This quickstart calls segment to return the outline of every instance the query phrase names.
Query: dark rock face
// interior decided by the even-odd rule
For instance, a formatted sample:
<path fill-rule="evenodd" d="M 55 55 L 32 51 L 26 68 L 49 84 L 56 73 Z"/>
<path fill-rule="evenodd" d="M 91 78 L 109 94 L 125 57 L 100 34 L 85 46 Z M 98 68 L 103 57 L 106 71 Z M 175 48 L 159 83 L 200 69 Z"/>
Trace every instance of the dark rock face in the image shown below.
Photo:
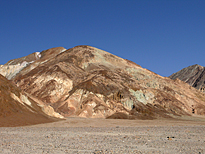
<path fill-rule="evenodd" d="M 128 60 L 123 59 L 107 52 L 90 46 L 78 46 L 67 50 L 61 47 L 49 49 L 37 54 L 39 58 L 32 61 L 16 74 L 12 74 L 12 81 L 20 88 L 27 93 L 43 102 L 44 104 L 52 106 L 54 110 L 64 116 L 69 116 L 73 115 L 82 117 L 101 118 L 152 119 L 161 117 L 166 118 L 171 118 L 172 116 L 189 115 L 193 114 L 205 115 L 205 95 L 187 84 L 179 80 L 172 80 L 168 78 L 160 76 Z M 26 59 L 22 60 L 17 59 L 10 62 L 15 65 L 21 65 Z"/>
<path fill-rule="evenodd" d="M 205 92 L 205 67 L 201 66 L 196 64 L 197 65 L 193 65 L 185 68 L 181 70 L 176 73 L 172 74 L 170 77 L 171 79 L 175 79 L 177 78 L 187 83 L 193 87 L 203 92 Z"/>

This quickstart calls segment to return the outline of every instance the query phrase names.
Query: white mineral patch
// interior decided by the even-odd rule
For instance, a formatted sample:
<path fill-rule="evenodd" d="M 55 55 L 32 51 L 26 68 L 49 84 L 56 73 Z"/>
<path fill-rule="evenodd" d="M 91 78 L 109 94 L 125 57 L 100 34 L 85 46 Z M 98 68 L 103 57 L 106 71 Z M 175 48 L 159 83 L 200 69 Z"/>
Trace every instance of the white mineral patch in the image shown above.
<path fill-rule="evenodd" d="M 61 53 L 67 50 L 68 49 L 64 49 L 59 53 Z"/>
<path fill-rule="evenodd" d="M 96 103 L 94 102 L 90 103 L 88 105 L 94 108 L 96 105 Z"/>
<path fill-rule="evenodd" d="M 39 64 L 42 64 L 48 61 L 49 61 L 49 59 L 44 61 L 43 61 Z"/>
<path fill-rule="evenodd" d="M 26 67 L 29 63 L 25 61 L 24 60 L 21 64 L 22 67 Z"/>
<path fill-rule="evenodd" d="M 10 94 L 10 95 L 13 99 L 17 101 L 23 105 L 27 104 L 27 105 L 31 106 L 31 103 L 26 96 L 21 94 L 20 98 L 13 93 Z M 35 112 L 33 111 L 29 108 L 28 107 L 26 108 L 32 112 Z"/>
<path fill-rule="evenodd" d="M 103 101 L 104 98 L 105 97 L 101 94 L 96 94 L 98 98 L 102 99 Z"/>
<path fill-rule="evenodd" d="M 10 96 L 15 100 L 24 105 L 24 103 L 20 100 L 18 96 L 17 96 L 13 93 L 11 93 Z"/>
<path fill-rule="evenodd" d="M 9 65 L 14 61 L 12 60 L 7 64 Z"/>
<path fill-rule="evenodd" d="M 32 106 L 31 102 L 28 100 L 27 96 L 23 95 L 20 96 L 20 97 L 22 101 L 23 102 L 28 105 L 31 106 Z"/>
<path fill-rule="evenodd" d="M 131 110 L 133 106 L 134 102 L 133 100 L 126 98 L 128 99 L 125 99 L 122 101 L 123 105 L 126 109 Z"/>
<path fill-rule="evenodd" d="M 64 116 L 63 116 L 56 112 L 54 110 L 51 106 L 43 106 L 43 108 L 42 108 L 44 113 L 48 114 L 47 115 L 59 118 L 64 119 Z"/>
<path fill-rule="evenodd" d="M 82 64 L 82 68 L 85 69 L 88 67 L 88 63 L 86 62 Z"/>
<path fill-rule="evenodd" d="M 18 65 L 10 65 L 4 66 L 4 65 L 0 67 L 0 74 L 1 74 L 6 77 L 6 78 L 10 80 L 11 79 L 15 76 L 17 75 L 15 74 L 18 74 L 24 67 L 25 66 L 21 66 L 17 64 Z"/>
<path fill-rule="evenodd" d="M 35 55 L 36 59 L 40 59 L 41 57 L 41 56 L 40 52 L 35 52 Z"/>

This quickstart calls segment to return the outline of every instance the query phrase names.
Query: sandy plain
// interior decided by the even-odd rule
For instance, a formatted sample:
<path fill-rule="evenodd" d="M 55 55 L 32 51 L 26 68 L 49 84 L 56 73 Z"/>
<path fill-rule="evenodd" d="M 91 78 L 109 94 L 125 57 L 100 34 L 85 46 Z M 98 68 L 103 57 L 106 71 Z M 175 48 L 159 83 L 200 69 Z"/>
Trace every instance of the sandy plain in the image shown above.
<path fill-rule="evenodd" d="M 171 119 L 145 120 L 101 119 L 90 119 L 75 117 L 70 117 L 65 120 L 51 123 L 20 127 L 0 127 L 0 153 L 9 154 L 28 154 L 53 153 L 62 154 L 66 153 L 71 154 L 85 153 L 102 154 L 125 154 L 134 153 L 138 154 L 151 153 L 176 154 L 178 153 L 191 154 L 201 154 L 205 153 L 205 117 L 183 117 L 179 119 Z"/>

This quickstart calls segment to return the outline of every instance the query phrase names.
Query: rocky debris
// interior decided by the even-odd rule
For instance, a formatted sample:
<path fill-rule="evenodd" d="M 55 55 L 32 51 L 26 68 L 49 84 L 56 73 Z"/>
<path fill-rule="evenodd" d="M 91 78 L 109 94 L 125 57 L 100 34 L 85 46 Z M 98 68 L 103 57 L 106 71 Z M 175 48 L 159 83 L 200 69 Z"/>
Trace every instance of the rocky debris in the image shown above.
<path fill-rule="evenodd" d="M 168 135 L 167 139 L 170 140 L 174 139 L 176 137 L 171 136 L 173 137 L 169 137 Z"/>
<path fill-rule="evenodd" d="M 160 76 L 128 60 L 123 59 L 105 51 L 89 46 L 77 46 L 67 50 L 61 47 L 49 49 L 38 53 L 38 58 L 33 61 L 27 65 L 18 73 L 12 76 L 12 80 L 17 86 L 30 95 L 35 97 L 47 105 L 50 105 L 57 112 L 66 117 L 69 116 L 76 116 L 92 118 L 114 118 L 137 119 L 153 119 L 161 117 L 166 118 L 171 118 L 175 116 L 198 114 L 196 115 L 205 115 L 205 95 L 187 84 L 179 80 L 172 80 L 168 78 Z M 22 62 L 22 59 L 17 60 L 5 64 L 8 65 L 15 65 Z"/>
<path fill-rule="evenodd" d="M 110 127 L 109 128 L 103 127 L 94 128 L 88 127 L 79 127 L 75 128 L 63 127 L 57 127 L 59 128 L 51 127 L 47 128 L 45 127 L 41 127 L 37 128 L 33 127 L 4 128 L 0 128 L 0 153 L 11 153 L 15 154 L 24 153 L 64 153 L 75 154 L 77 153 L 82 154 L 86 153 L 93 154 L 110 154 L 108 153 L 116 154 L 123 153 L 130 154 L 135 153 L 139 154 L 148 153 L 169 153 L 167 154 L 176 153 L 204 153 L 205 149 L 204 126 L 154 126 L 150 127 L 146 126 L 134 127 L 127 127 L 114 128 Z M 172 135 L 176 138 L 166 138 L 167 135 Z"/>
<path fill-rule="evenodd" d="M 37 102 L 24 92 L 20 89 L 18 88 L 4 77 L 0 74 L 0 127 L 16 126 L 27 125 L 43 123 L 56 121 L 57 119 L 48 116 L 48 112 L 43 110 L 45 110 L 50 107 L 44 105 L 44 104 L 40 106 Z M 57 113 L 54 112 L 49 114 L 51 116 L 61 118 L 59 117 L 63 117 Z"/>
<path fill-rule="evenodd" d="M 205 92 L 205 67 L 201 66 L 196 64 L 197 65 L 194 65 L 184 68 L 181 70 L 175 73 L 170 76 L 169 77 L 174 80 L 174 79 L 178 79 L 177 78 L 187 83 L 193 87 L 203 92 Z"/>

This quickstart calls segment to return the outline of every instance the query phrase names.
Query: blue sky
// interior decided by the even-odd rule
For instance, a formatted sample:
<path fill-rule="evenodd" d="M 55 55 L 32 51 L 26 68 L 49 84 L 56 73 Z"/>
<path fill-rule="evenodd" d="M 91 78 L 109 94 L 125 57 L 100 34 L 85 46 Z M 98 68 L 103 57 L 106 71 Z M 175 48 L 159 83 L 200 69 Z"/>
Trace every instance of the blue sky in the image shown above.
<path fill-rule="evenodd" d="M 185 67 L 195 64 L 205 66 L 205 4 L 205 0 L 17 0 L 0 0 L 0 64 L 3 64 L 12 59 L 22 57 L 34 52 L 48 49 L 54 47 L 62 46 L 68 49 L 78 45 L 90 45 L 104 50 L 121 57 L 135 62 L 143 67 L 163 76 L 168 76 L 177 71 Z"/>

